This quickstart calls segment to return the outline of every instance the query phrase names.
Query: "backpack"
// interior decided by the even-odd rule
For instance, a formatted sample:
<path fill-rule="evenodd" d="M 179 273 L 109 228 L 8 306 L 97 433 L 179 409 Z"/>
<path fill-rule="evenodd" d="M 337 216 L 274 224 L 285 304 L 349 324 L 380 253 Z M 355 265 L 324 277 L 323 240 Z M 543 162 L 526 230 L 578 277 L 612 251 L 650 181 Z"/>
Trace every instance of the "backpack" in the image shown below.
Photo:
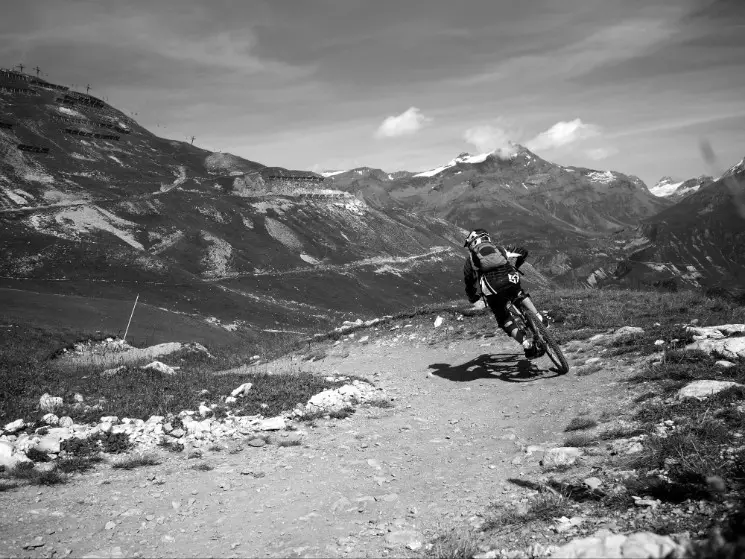
<path fill-rule="evenodd" d="M 505 251 L 502 247 L 498 247 L 490 241 L 483 241 L 475 246 L 470 251 L 471 259 L 475 269 L 482 275 L 488 272 L 494 271 L 510 264 Z"/>

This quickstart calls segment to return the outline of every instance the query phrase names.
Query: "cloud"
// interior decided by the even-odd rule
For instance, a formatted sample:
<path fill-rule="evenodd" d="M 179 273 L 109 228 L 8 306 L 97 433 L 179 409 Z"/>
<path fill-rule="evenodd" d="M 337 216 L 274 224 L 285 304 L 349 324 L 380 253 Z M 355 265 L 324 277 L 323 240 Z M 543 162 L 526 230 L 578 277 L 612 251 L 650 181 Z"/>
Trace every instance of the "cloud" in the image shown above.
<path fill-rule="evenodd" d="M 387 138 L 413 134 L 420 130 L 426 124 L 430 123 L 433 119 L 424 115 L 417 107 L 411 107 L 399 115 L 386 117 L 375 133 L 375 137 L 380 138 Z"/>
<path fill-rule="evenodd" d="M 605 148 L 601 147 L 586 150 L 585 155 L 591 159 L 596 160 L 600 160 L 605 159 L 619 152 L 617 148 L 609 147 Z"/>
<path fill-rule="evenodd" d="M 493 152 L 504 159 L 516 153 L 517 149 L 510 137 L 511 135 L 509 131 L 502 127 L 489 125 L 480 125 L 469 128 L 465 131 L 463 138 L 467 143 L 473 145 L 481 152 Z"/>
<path fill-rule="evenodd" d="M 579 117 L 571 121 L 560 121 L 547 130 L 539 134 L 525 144 L 527 148 L 533 151 L 543 151 L 557 148 L 596 136 L 600 135 L 600 128 L 594 125 L 583 123 Z"/>

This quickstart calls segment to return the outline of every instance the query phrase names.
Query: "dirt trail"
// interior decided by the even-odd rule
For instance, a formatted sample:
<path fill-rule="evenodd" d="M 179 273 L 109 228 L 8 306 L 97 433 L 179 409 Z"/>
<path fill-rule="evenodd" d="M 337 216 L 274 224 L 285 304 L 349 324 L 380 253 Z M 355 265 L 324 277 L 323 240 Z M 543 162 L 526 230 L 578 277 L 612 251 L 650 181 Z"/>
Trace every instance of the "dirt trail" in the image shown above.
<path fill-rule="evenodd" d="M 303 446 L 247 448 L 239 453 L 205 452 L 205 461 L 216 468 L 208 473 L 191 469 L 197 461 L 180 455 L 167 455 L 162 465 L 125 472 L 103 466 L 93 474 L 77 476 L 65 486 L 7 491 L 0 495 L 0 555 L 62 556 L 68 548 L 74 556 L 118 554 L 150 557 L 233 556 L 309 557 L 415 555 L 404 546 L 418 539 L 411 530 L 430 538 L 445 524 L 466 521 L 494 501 L 517 499 L 525 490 L 506 481 L 510 478 L 530 478 L 537 468 L 541 452 L 526 458 L 524 446 L 561 442 L 564 425 L 581 410 L 615 409 L 625 389 L 616 382 L 629 367 L 622 364 L 590 376 L 557 376 L 543 359 L 534 367 L 517 353 L 518 345 L 503 336 L 433 342 L 409 341 L 404 335 L 396 342 L 390 335 L 364 344 L 352 340 L 336 346 L 325 359 L 308 365 L 321 373 L 337 372 L 368 377 L 395 399 L 393 409 L 363 408 L 345 420 L 319 421 L 316 428 L 301 426 Z M 24 551 L 22 546 L 40 535 L 46 545 Z M 285 359 L 269 368 L 297 367 Z"/>

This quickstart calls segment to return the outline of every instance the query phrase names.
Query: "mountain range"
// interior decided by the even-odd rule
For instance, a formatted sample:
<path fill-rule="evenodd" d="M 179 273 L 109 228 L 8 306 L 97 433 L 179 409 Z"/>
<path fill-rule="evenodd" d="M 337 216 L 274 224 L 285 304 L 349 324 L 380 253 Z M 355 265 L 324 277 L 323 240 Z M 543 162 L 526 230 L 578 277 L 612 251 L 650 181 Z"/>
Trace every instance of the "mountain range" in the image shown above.
<path fill-rule="evenodd" d="M 533 253 L 526 268 L 529 285 L 655 285 L 673 278 L 693 286 L 742 280 L 745 248 L 740 217 L 731 201 L 742 195 L 742 162 L 716 180 L 705 177 L 677 183 L 665 180 L 650 191 L 639 178 L 618 172 L 557 165 L 516 144 L 510 153 L 462 154 L 431 171 L 390 173 L 369 167 L 321 173 L 273 167 L 225 153 L 213 153 L 190 144 L 157 137 L 128 116 L 99 99 L 23 74 L 3 70 L 0 75 L 0 288 L 21 290 L 26 300 L 53 295 L 69 302 L 76 295 L 111 300 L 132 300 L 138 294 L 156 308 L 231 332 L 246 333 L 327 326 L 358 315 L 378 315 L 417 305 L 461 297 L 462 238 L 473 227 L 487 227 L 500 242 L 523 244 Z"/>

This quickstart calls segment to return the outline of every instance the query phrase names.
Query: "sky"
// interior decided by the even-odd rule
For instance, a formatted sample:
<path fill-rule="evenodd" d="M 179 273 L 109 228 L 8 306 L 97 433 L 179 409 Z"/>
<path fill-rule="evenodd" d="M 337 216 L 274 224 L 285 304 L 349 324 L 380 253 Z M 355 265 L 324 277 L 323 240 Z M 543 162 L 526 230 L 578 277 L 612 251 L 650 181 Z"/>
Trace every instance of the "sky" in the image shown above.
<path fill-rule="evenodd" d="M 0 66 L 39 67 L 44 78 L 102 97 L 159 136 L 182 140 L 195 136 L 194 144 L 215 151 L 226 151 L 266 165 L 318 171 L 368 166 L 391 170 L 422 171 L 439 166 L 462 152 L 476 154 L 522 144 L 551 162 L 635 174 L 652 187 L 663 174 L 682 179 L 720 172 L 745 157 L 745 0 L 353 0 L 120 0 L 105 2 L 98 0 L 0 0 Z M 699 145 L 708 140 L 717 155 L 717 169 L 705 163 Z"/>

